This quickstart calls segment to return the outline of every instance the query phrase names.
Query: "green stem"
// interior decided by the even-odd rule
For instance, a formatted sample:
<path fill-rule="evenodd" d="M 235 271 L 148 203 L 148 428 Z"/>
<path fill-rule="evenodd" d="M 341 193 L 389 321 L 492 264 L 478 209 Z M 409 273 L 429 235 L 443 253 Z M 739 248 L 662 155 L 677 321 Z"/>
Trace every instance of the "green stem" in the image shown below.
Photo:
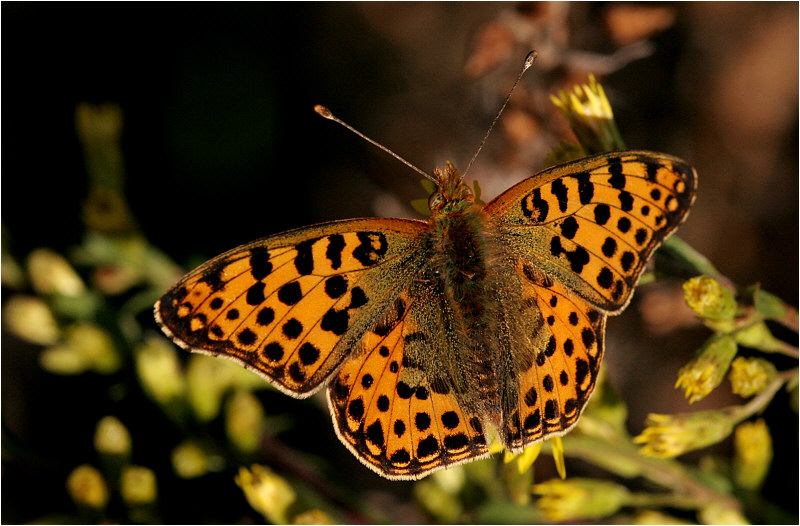
<path fill-rule="evenodd" d="M 781 373 L 761 392 L 747 403 L 740 406 L 735 406 L 727 410 L 728 414 L 735 420 L 737 424 L 762 411 L 768 406 L 779 389 L 787 382 L 798 374 L 798 368 Z"/>
<path fill-rule="evenodd" d="M 630 494 L 626 501 L 627 506 L 639 508 L 657 508 L 668 507 L 680 509 L 698 509 L 702 504 L 695 498 L 690 496 L 667 493 L 636 493 Z"/>
<path fill-rule="evenodd" d="M 675 503 L 679 501 L 686 507 L 694 509 L 702 507 L 713 501 L 734 509 L 742 508 L 737 500 L 706 485 L 694 478 L 689 471 L 676 461 L 644 456 L 639 453 L 635 446 L 621 436 L 617 440 L 607 441 L 573 433 L 563 437 L 565 448 L 565 454 L 583 459 L 625 477 L 642 476 L 663 487 L 671 489 Z M 619 473 L 616 466 L 622 466 L 623 470 Z"/>

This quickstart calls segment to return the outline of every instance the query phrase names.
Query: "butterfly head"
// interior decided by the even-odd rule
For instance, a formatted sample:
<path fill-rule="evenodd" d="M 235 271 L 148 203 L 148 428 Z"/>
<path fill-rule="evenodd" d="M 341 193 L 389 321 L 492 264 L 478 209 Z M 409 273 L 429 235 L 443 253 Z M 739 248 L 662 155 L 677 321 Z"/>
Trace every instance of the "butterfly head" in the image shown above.
<path fill-rule="evenodd" d="M 474 194 L 471 188 L 462 182 L 463 177 L 453 165 L 448 160 L 444 169 L 436 168 L 434 171 L 436 190 L 430 195 L 428 203 L 430 210 L 435 214 L 447 214 L 461 211 L 471 206 L 474 201 Z"/>

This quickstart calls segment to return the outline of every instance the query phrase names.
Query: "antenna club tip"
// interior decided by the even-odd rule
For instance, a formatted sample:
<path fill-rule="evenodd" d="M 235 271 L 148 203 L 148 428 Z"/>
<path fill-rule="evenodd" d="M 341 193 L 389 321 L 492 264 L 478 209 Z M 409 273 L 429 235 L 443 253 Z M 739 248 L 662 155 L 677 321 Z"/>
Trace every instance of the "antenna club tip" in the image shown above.
<path fill-rule="evenodd" d="M 529 53 L 526 57 L 524 65 L 524 69 L 527 69 L 532 66 L 534 62 L 538 56 L 538 52 L 535 50 L 533 50 L 529 52 Z"/>
<path fill-rule="evenodd" d="M 321 116 L 327 119 L 332 119 L 333 115 L 331 111 L 326 107 L 318 104 L 314 106 L 314 111 L 320 115 Z"/>

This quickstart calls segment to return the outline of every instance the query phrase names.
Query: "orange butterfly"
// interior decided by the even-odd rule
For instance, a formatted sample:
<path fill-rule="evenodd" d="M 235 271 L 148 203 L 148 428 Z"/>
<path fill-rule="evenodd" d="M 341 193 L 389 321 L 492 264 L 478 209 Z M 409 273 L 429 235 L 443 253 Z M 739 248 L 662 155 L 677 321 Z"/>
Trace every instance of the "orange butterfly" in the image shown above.
<path fill-rule="evenodd" d="M 437 469 L 488 456 L 488 443 L 495 435 L 513 453 L 551 436 L 561 436 L 574 426 L 594 388 L 601 361 L 606 317 L 624 309 L 652 251 L 684 220 L 695 197 L 696 172 L 683 161 L 668 155 L 641 150 L 597 155 L 549 168 L 515 185 L 485 206 L 479 205 L 452 164 L 434 172 L 437 189 L 430 197 L 431 219 L 354 219 L 314 225 L 267 237 L 232 250 L 205 263 L 178 282 L 155 306 L 155 315 L 163 331 L 186 350 L 229 358 L 257 373 L 282 392 L 298 398 L 309 397 L 325 385 L 336 434 L 357 458 L 377 473 L 391 479 L 418 479 Z"/>

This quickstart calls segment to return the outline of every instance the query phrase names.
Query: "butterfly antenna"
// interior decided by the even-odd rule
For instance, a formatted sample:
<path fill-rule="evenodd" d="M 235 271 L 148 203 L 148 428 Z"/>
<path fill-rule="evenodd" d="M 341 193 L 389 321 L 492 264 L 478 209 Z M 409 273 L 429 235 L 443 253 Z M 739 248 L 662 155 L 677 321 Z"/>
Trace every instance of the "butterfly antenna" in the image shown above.
<path fill-rule="evenodd" d="M 334 115 L 332 113 L 327 107 L 320 105 L 315 105 L 314 108 L 315 112 L 327 119 L 335 122 L 343 126 L 355 134 L 393 157 L 410 168 L 423 176 L 432 182 L 437 183 L 437 180 L 432 176 L 426 173 L 401 157 L 386 147 L 365 135 L 357 130 Z"/>
<path fill-rule="evenodd" d="M 501 107 L 494 118 L 490 126 L 482 140 L 477 150 L 470 161 L 462 175 L 461 180 L 465 177 L 484 146 L 496 123 L 503 112 L 509 101 L 513 92 L 524 74 L 534 64 L 535 60 L 538 56 L 538 52 L 534 50 L 527 55 L 521 70 L 518 76 Z"/>

